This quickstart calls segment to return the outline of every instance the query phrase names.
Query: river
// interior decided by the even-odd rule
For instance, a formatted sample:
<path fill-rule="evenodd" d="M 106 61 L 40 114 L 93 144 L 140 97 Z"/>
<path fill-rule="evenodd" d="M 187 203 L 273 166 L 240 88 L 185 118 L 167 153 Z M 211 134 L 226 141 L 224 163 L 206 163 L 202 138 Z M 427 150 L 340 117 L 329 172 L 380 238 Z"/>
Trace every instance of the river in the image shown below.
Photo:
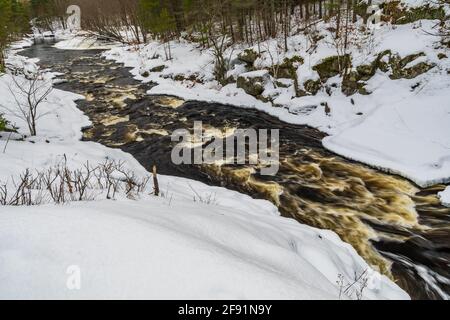
<path fill-rule="evenodd" d="M 63 74 L 57 78 L 64 79 L 55 88 L 82 94 L 87 99 L 77 102 L 78 107 L 89 116 L 94 126 L 84 129 L 84 139 L 122 150 L 131 154 L 148 170 L 155 164 L 160 174 L 178 176 L 198 180 L 211 185 L 221 186 L 247 194 L 255 198 L 266 199 L 277 205 L 282 215 L 317 228 L 333 230 L 345 241 L 351 244 L 370 265 L 393 279 L 415 299 L 448 299 L 450 295 L 450 209 L 440 205 L 436 194 L 444 189 L 443 184 L 422 190 L 407 180 L 397 176 L 389 175 L 355 162 L 347 160 L 324 149 L 320 141 L 325 135 L 317 130 L 306 126 L 286 124 L 271 116 L 259 111 L 212 103 L 189 101 L 167 96 L 150 96 L 145 93 L 153 84 L 143 84 L 133 79 L 128 69 L 117 63 L 103 59 L 99 50 L 59 50 L 44 41 L 20 53 L 28 57 L 39 58 L 41 67 Z M 201 121 L 207 130 L 248 129 L 280 129 L 280 170 L 276 176 L 261 176 L 256 166 L 244 165 L 174 165 L 171 160 L 171 152 L 174 145 L 170 136 L 173 131 L 179 129 L 193 129 L 195 121 Z"/>

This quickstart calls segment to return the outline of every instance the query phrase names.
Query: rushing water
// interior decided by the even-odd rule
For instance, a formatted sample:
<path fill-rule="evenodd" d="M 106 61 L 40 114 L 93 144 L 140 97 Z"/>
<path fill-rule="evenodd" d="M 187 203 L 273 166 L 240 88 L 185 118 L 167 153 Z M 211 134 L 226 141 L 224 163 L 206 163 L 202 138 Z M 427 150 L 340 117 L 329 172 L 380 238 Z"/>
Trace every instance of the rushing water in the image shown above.
<path fill-rule="evenodd" d="M 102 59 L 99 51 L 72 51 L 56 50 L 50 44 L 38 44 L 22 53 L 27 56 L 41 58 L 41 66 L 64 74 L 59 78 L 68 80 L 56 86 L 61 89 L 83 94 L 87 99 L 78 103 L 78 107 L 86 113 L 94 124 L 84 132 L 85 139 L 94 141 L 129 152 L 148 170 L 156 163 L 159 173 L 196 179 L 212 185 L 219 185 L 271 201 L 278 206 L 283 215 L 315 227 L 334 230 L 345 241 L 351 244 L 368 263 L 393 279 L 415 299 L 430 299 L 449 298 L 450 292 L 450 210 L 440 205 L 436 195 L 444 186 L 421 189 L 404 179 L 397 176 L 388 175 L 330 153 L 322 147 L 321 140 L 325 134 L 306 126 L 290 125 L 259 111 L 211 103 L 190 101 L 186 102 L 173 97 L 145 95 L 150 86 L 134 81 L 127 69 L 113 62 Z M 170 135 L 176 129 L 192 129 L 195 121 L 202 121 L 206 130 L 247 129 L 280 129 L 280 172 L 274 177 L 260 175 L 258 167 L 247 165 L 185 165 L 177 166 L 173 164 L 170 157 L 173 146 Z"/>

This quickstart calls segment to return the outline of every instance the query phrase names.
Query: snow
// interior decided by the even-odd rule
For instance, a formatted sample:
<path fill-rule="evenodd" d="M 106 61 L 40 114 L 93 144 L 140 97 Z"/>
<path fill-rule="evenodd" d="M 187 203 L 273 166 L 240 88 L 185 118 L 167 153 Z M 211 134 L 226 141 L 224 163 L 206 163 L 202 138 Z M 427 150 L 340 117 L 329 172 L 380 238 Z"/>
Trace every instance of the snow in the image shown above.
<path fill-rule="evenodd" d="M 441 201 L 444 206 L 450 207 L 450 186 L 448 186 L 443 192 L 439 193 L 439 196 Z"/>
<path fill-rule="evenodd" d="M 113 47 L 117 46 L 117 43 L 113 43 L 105 42 L 100 41 L 95 38 L 87 38 L 83 36 L 75 36 L 75 37 L 60 41 L 55 44 L 55 47 L 59 49 L 72 50 L 80 50 L 97 49 L 101 50 L 104 49 L 110 49 Z"/>
<path fill-rule="evenodd" d="M 389 279 L 372 270 L 350 245 L 343 243 L 335 233 L 315 229 L 281 217 L 277 209 L 270 203 L 221 188 L 213 188 L 198 182 L 174 177 L 159 176 L 160 184 L 165 194 L 164 198 L 143 194 L 134 201 L 120 197 L 115 200 L 100 200 L 88 202 L 72 202 L 61 206 L 50 204 L 31 207 L 0 207 L 0 299 L 213 299 L 335 299 L 339 298 L 338 275 L 342 274 L 351 283 L 355 275 L 368 271 L 369 286 L 364 292 L 364 299 L 409 299 L 408 295 Z M 81 168 L 88 160 L 93 165 L 110 158 L 122 162 L 141 177 L 149 175 L 131 155 L 90 142 L 81 142 L 81 128 L 90 124 L 88 118 L 77 109 L 74 101 L 83 97 L 55 89 L 43 104 L 41 111 L 45 116 L 38 121 L 38 137 L 27 137 L 22 141 L 13 138 L 0 156 L 0 181 L 10 186 L 25 169 L 44 170 L 64 160 L 71 169 Z M 12 80 L 8 74 L 0 77 L 0 95 L 10 111 L 15 106 L 9 88 Z M 194 191 L 201 195 L 215 194 L 216 203 L 208 204 L 194 201 Z M 17 125 L 21 134 L 27 134 L 25 124 L 11 113 L 6 112 L 6 118 Z M 79 270 L 81 289 L 75 290 L 69 286 L 73 270 Z M 9 63 L 31 65 L 36 61 L 24 59 L 10 52 Z M 9 137 L 1 133 L 0 144 L 2 150 Z M 47 74 L 47 82 L 53 74 Z M 352 295 L 344 299 L 355 299 Z"/>
<path fill-rule="evenodd" d="M 241 77 L 247 78 L 264 77 L 269 75 L 269 71 L 267 70 L 258 70 L 256 71 L 248 72 L 240 74 Z"/>
<path fill-rule="evenodd" d="M 244 92 L 233 84 L 222 86 L 215 81 L 213 75 L 214 58 L 211 51 L 198 49 L 196 45 L 183 40 L 171 42 L 173 60 L 166 61 L 162 44 L 152 42 L 144 46 L 118 47 L 105 53 L 106 57 L 125 64 L 139 80 L 158 83 L 148 93 L 172 95 L 188 100 L 202 100 L 261 110 L 288 123 L 309 125 L 331 135 L 323 140 L 323 146 L 338 154 L 405 177 L 423 187 L 438 183 L 450 182 L 450 78 L 447 72 L 450 68 L 450 59 L 438 60 L 437 53 L 449 51 L 443 48 L 436 49 L 438 37 L 428 35 L 435 32 L 436 21 L 423 20 L 414 23 L 394 26 L 386 24 L 366 38 L 359 34 L 354 37 L 364 45 L 351 48 L 354 67 L 369 63 L 381 52 L 388 49 L 402 57 L 423 52 L 425 56 L 409 63 L 408 68 L 423 62 L 436 64 L 432 70 L 414 79 L 391 80 L 388 73 L 378 72 L 365 87 L 372 93 L 367 96 L 356 94 L 350 98 L 341 93 L 340 86 L 342 79 L 337 76 L 328 80 L 327 85 L 334 88 L 330 94 L 321 89 L 315 96 L 296 97 L 293 84 L 288 88 L 276 88 L 271 84 L 267 84 L 263 97 L 273 97 L 273 104 L 260 101 Z M 297 70 L 300 86 L 307 80 L 317 80 L 319 75 L 311 68 L 325 58 L 337 54 L 331 43 L 330 34 L 322 31 L 325 38 L 318 43 L 314 51 L 310 52 L 311 43 L 304 34 L 289 37 L 290 51 L 286 53 L 280 51 L 276 39 L 259 44 L 262 54 L 255 63 L 256 67 L 261 68 L 282 62 L 285 57 L 301 56 L 305 61 Z M 173 81 L 173 74 L 195 75 L 200 81 Z M 244 48 L 232 47 L 225 55 L 233 62 Z M 243 64 L 236 64 L 228 74 L 236 77 L 245 72 Z M 167 66 L 162 72 L 152 73 L 147 77 L 142 77 L 143 71 L 162 65 Z M 326 25 L 318 24 L 317 30 L 326 30 Z M 330 112 L 325 112 L 325 105 L 329 106 Z M 258 45 L 254 49 L 258 53 Z"/>
<path fill-rule="evenodd" d="M 404 99 L 384 105 L 376 110 L 365 120 L 336 135 L 325 138 L 323 142 L 324 146 L 337 153 L 358 161 L 372 165 L 390 172 L 399 174 L 412 180 L 419 185 L 423 187 L 450 181 L 450 134 L 449 130 L 450 118 L 450 106 L 448 98 L 450 92 L 443 90 L 444 95 L 432 96 L 418 96 Z M 390 95 L 385 96 L 399 95 L 399 91 L 395 91 L 396 86 L 392 86 Z"/>

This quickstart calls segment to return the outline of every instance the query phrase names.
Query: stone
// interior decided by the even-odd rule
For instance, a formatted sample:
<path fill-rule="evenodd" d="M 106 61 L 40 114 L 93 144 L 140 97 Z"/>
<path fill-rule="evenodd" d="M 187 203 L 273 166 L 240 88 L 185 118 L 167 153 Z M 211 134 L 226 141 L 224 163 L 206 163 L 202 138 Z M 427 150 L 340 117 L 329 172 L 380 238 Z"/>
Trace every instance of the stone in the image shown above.
<path fill-rule="evenodd" d="M 360 79 L 364 81 L 367 81 L 375 75 L 377 68 L 377 62 L 375 61 L 374 63 L 367 65 L 361 65 L 356 68 L 358 74 Z"/>
<path fill-rule="evenodd" d="M 254 62 L 258 59 L 260 55 L 252 49 L 247 49 L 238 55 L 238 59 L 248 64 L 249 65 L 253 66 Z"/>
<path fill-rule="evenodd" d="M 150 68 L 150 72 L 161 72 L 167 67 L 164 65 L 159 65 L 161 66 L 157 66 L 151 69 Z"/>
<path fill-rule="evenodd" d="M 296 74 L 297 70 L 299 64 L 303 64 L 304 62 L 303 58 L 299 56 L 294 56 L 291 58 L 285 58 L 282 63 L 274 68 L 276 70 L 272 75 L 276 78 L 280 78 L 291 79 L 295 80 L 297 76 Z"/>
<path fill-rule="evenodd" d="M 333 56 L 326 58 L 312 68 L 313 70 L 317 72 L 322 80 L 326 80 L 340 74 L 346 68 L 351 67 L 351 59 L 350 55 L 346 55 L 341 57 L 337 56 Z"/>
<path fill-rule="evenodd" d="M 401 79 L 412 79 L 422 74 L 427 72 L 431 69 L 435 67 L 435 64 L 429 64 L 425 62 L 420 62 L 409 68 L 405 68 L 409 63 L 415 61 L 416 59 L 425 55 L 422 51 L 421 53 L 406 56 L 406 57 L 402 58 L 398 55 L 392 55 L 389 62 L 392 72 L 390 78 L 394 80 Z"/>
<path fill-rule="evenodd" d="M 242 89 L 248 94 L 257 97 L 261 95 L 264 92 L 265 86 L 270 80 L 270 76 L 269 71 L 265 70 L 257 71 L 246 73 L 239 75 L 237 79 L 237 87 Z"/>
<path fill-rule="evenodd" d="M 304 87 L 307 92 L 313 95 L 316 95 L 320 89 L 321 88 L 321 84 L 320 80 L 315 80 L 309 79 L 311 80 L 307 80 L 304 84 Z"/>

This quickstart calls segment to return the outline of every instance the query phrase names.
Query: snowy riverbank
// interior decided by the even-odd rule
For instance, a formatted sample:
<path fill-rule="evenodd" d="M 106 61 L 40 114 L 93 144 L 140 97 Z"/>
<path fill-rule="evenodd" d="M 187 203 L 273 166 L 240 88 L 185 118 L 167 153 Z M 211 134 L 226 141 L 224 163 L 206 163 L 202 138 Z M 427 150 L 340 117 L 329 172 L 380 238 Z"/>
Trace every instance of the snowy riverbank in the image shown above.
<path fill-rule="evenodd" d="M 426 72 L 418 72 L 417 76 L 401 76 L 392 80 L 394 70 L 376 70 L 365 82 L 364 90 L 371 94 L 357 93 L 349 97 L 342 92 L 341 79 L 337 76 L 327 79 L 315 95 L 295 96 L 292 80 L 283 79 L 267 81 L 261 96 L 270 98 L 273 102 L 264 102 L 248 94 L 234 83 L 223 86 L 213 79 L 214 64 L 212 50 L 200 50 L 197 45 L 183 40 L 171 43 L 172 61 L 165 60 L 164 46 L 156 41 L 143 46 L 128 46 L 115 48 L 105 53 L 106 57 L 125 64 L 139 80 L 159 83 L 148 93 L 174 95 L 187 100 L 203 100 L 259 109 L 277 117 L 286 122 L 313 126 L 329 134 L 323 143 L 325 147 L 338 154 L 405 177 L 423 187 L 450 181 L 450 78 L 448 74 L 450 67 L 449 50 L 439 44 L 439 38 L 429 34 L 435 32 L 436 21 L 422 20 L 413 23 L 393 26 L 386 24 L 366 38 L 359 34 L 363 46 L 353 46 L 350 52 L 352 59 L 352 70 L 368 66 L 376 60 L 380 53 L 390 50 L 390 54 L 410 60 L 401 72 L 407 72 L 426 66 L 432 67 Z M 323 39 L 316 44 L 315 50 L 311 51 L 311 42 L 306 35 L 300 34 L 289 38 L 291 50 L 286 53 L 278 51 L 276 41 L 268 41 L 251 48 L 230 48 L 224 55 L 231 58 L 234 66 L 227 75 L 235 78 L 248 70 L 245 64 L 239 61 L 239 54 L 245 49 L 250 49 L 259 53 L 251 68 L 267 68 L 274 63 L 281 63 L 286 58 L 302 57 L 303 63 L 297 66 L 297 74 L 301 90 L 306 90 L 302 85 L 320 78 L 314 67 L 328 57 L 336 55 L 329 32 L 322 32 Z M 316 30 L 326 30 L 325 25 L 318 25 Z"/>
<path fill-rule="evenodd" d="M 32 299 L 130 298 L 237 299 L 338 299 L 340 287 L 337 283 L 341 274 L 344 284 L 354 281 L 355 274 L 364 274 L 369 286 L 363 292 L 363 299 L 408 299 L 407 294 L 387 278 L 371 270 L 350 245 L 343 243 L 333 232 L 318 230 L 279 216 L 277 209 L 267 201 L 255 200 L 238 193 L 179 178 L 160 176 L 160 185 L 165 197 L 150 197 L 151 186 L 131 200 L 118 193 L 115 200 L 106 200 L 100 191 L 97 201 L 71 202 L 61 205 L 46 204 L 32 207 L 0 207 L 0 272 L 2 279 L 0 298 L 11 299 L 21 298 Z M 21 136 L 1 133 L 0 146 L 6 150 L 0 154 L 0 181 L 12 189 L 26 168 L 32 172 L 45 170 L 63 162 L 71 170 L 82 169 L 88 161 L 92 166 L 108 160 L 123 161 L 126 167 L 141 178 L 149 175 L 129 154 L 94 143 L 80 141 L 82 128 L 91 123 L 77 108 L 74 101 L 83 97 L 54 89 L 42 105 L 41 113 L 45 115 L 38 122 L 38 136 L 16 139 Z M 8 110 L 14 110 L 15 100 L 10 91 L 12 80 L 8 74 L 0 77 L 0 95 Z M 35 68 L 34 61 L 24 59 L 11 52 L 8 62 L 31 70 Z M 19 134 L 27 134 L 25 123 L 7 110 L 5 117 L 19 127 Z M 74 270 L 78 270 L 81 288 L 73 290 L 67 284 Z M 356 291 L 343 298 L 356 299 Z M 198 196 L 211 199 L 215 201 L 199 201 Z M 52 74 L 46 74 L 45 79 L 49 80 Z"/>

